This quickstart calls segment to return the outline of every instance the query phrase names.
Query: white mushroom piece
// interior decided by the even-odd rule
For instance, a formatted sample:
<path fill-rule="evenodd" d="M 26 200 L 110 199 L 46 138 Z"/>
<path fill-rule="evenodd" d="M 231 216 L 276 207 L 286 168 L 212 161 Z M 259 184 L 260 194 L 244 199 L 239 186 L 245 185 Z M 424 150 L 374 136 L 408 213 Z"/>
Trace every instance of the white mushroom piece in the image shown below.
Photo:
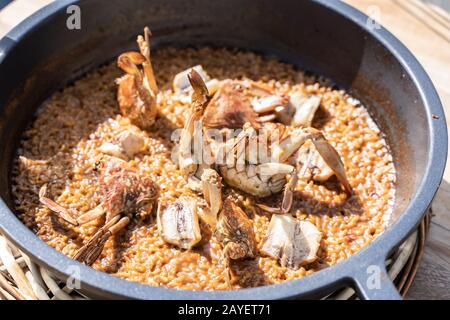
<path fill-rule="evenodd" d="M 197 203 L 195 199 L 190 197 L 180 197 L 178 200 L 169 204 L 165 208 L 159 203 L 157 215 L 157 225 L 162 238 L 166 242 L 182 248 L 180 249 L 190 249 L 200 241 L 202 237 L 200 231 L 197 209 Z"/>
<path fill-rule="evenodd" d="M 261 250 L 262 253 L 280 261 L 281 266 L 296 270 L 306 264 L 314 262 L 317 258 L 317 254 L 322 236 L 319 230 L 311 223 L 307 221 L 298 220 L 289 215 L 282 215 L 274 214 L 271 219 L 267 238 Z"/>

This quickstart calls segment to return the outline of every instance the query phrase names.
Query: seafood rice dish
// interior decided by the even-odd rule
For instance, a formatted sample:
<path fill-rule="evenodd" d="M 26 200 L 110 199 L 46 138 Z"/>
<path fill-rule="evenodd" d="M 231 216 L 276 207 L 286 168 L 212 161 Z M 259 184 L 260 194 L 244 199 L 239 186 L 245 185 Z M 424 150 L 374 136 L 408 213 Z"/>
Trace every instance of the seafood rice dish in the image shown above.
<path fill-rule="evenodd" d="M 396 174 L 391 153 L 382 133 L 364 106 L 327 79 L 304 72 L 291 65 L 250 52 L 221 48 L 162 48 L 152 53 L 150 46 L 151 31 L 145 27 L 144 34 L 137 37 L 137 51 L 124 52 L 114 62 L 96 69 L 51 96 L 41 107 L 23 137 L 14 163 L 12 192 L 18 217 L 45 242 L 60 252 L 96 269 L 124 279 L 151 285 L 190 290 L 229 290 L 273 284 L 300 278 L 342 261 L 371 243 L 387 226 L 394 202 Z"/>

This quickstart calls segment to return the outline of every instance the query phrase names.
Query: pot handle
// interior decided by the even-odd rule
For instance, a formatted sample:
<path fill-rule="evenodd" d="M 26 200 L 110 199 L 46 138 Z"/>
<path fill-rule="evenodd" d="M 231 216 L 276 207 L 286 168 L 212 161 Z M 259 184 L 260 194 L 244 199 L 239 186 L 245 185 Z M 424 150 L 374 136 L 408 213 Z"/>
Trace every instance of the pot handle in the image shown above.
<path fill-rule="evenodd" d="M 402 298 L 390 277 L 386 269 L 384 258 L 378 257 L 372 260 L 360 263 L 360 267 L 355 270 L 351 277 L 353 280 L 355 285 L 355 289 L 361 299 L 368 300 L 401 300 Z"/>

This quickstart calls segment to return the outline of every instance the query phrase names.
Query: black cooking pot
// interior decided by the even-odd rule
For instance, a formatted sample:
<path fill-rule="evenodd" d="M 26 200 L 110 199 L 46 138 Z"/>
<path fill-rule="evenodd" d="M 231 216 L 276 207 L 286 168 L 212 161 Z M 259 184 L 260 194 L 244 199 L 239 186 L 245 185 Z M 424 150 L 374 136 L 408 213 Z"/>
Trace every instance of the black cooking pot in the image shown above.
<path fill-rule="evenodd" d="M 356 10 L 339 1 L 239 0 L 216 1 L 208 0 L 163 0 L 143 1 L 100 0 L 78 1 L 62 0 L 47 6 L 23 22 L 0 41 L 0 149 L 3 153 L 0 162 L 0 226 L 3 233 L 38 264 L 48 269 L 62 279 L 81 280 L 81 290 L 92 297 L 113 298 L 176 299 L 240 299 L 309 298 L 322 296 L 332 290 L 352 285 L 363 298 L 400 298 L 385 269 L 385 260 L 418 225 L 430 204 L 441 181 L 445 165 L 447 152 L 447 133 L 443 109 L 432 83 L 420 65 L 407 49 L 387 31 Z M 14 214 L 11 192 L 11 174 L 12 161 L 22 133 L 31 120 L 39 104 L 53 92 L 89 70 L 112 59 L 125 50 L 134 49 L 136 35 L 148 24 L 153 32 L 152 44 L 154 48 L 170 45 L 181 46 L 199 46 L 204 45 L 237 47 L 276 57 L 306 70 L 329 77 L 368 107 L 369 111 L 383 131 L 392 150 L 398 175 L 395 207 L 390 227 L 370 245 L 345 261 L 309 276 L 280 284 L 234 291 L 187 291 L 153 287 L 125 281 L 94 270 L 70 259 L 48 246 L 21 223 Z M 66 23 L 73 8 L 67 9 L 72 3 L 81 7 L 81 29 L 68 30 Z M 379 289 L 375 278 L 378 271 L 381 278 Z"/>

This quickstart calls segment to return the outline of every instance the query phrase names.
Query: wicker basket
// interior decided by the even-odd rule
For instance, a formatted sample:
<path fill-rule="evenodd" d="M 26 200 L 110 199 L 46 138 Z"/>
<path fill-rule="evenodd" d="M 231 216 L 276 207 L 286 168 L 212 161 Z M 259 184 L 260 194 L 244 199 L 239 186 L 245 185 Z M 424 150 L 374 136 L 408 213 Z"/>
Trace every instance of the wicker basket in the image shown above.
<path fill-rule="evenodd" d="M 63 283 L 57 280 L 45 269 L 40 267 L 31 261 L 30 258 L 6 240 L 7 239 L 0 234 L 0 300 L 23 300 L 27 299 L 40 300 L 48 300 L 52 299 L 61 300 L 86 299 L 88 298 L 75 291 L 70 289 Z M 425 241 L 431 217 L 431 209 L 421 223 L 419 227 L 398 249 L 387 262 L 387 268 L 390 276 L 394 281 L 400 293 L 404 298 L 411 285 L 415 276 L 424 251 Z M 357 297 L 354 290 L 350 288 L 345 288 L 324 297 L 326 299 L 356 299 Z"/>

